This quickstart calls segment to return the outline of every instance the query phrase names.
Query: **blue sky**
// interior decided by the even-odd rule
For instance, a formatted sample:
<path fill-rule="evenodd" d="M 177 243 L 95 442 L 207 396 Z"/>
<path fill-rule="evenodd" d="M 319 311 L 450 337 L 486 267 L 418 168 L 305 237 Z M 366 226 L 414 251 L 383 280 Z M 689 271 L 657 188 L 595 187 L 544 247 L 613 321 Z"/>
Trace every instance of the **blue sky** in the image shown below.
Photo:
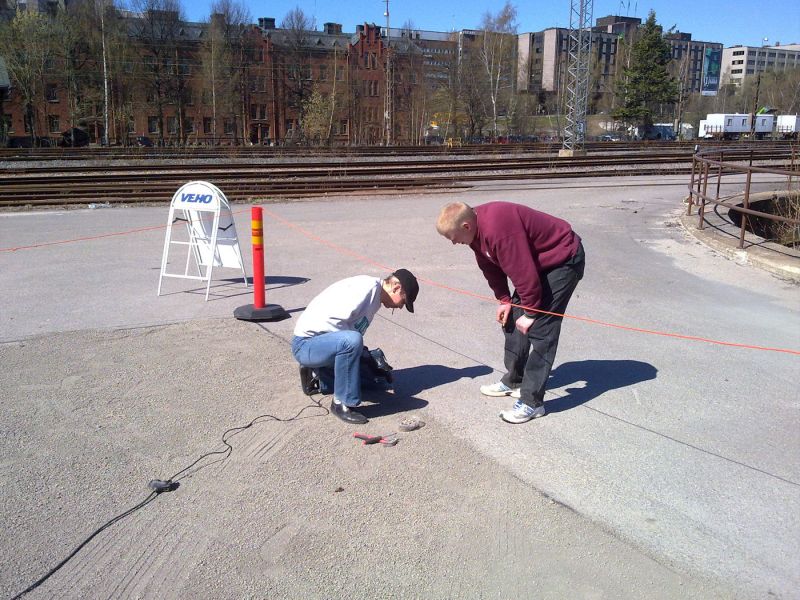
<path fill-rule="evenodd" d="M 666 28 L 675 25 L 678 30 L 692 33 L 694 40 L 720 42 L 727 46 L 740 44 L 754 46 L 761 45 L 763 38 L 769 38 L 768 44 L 800 42 L 800 0 L 777 0 L 762 2 L 740 2 L 728 0 L 632 0 L 628 1 L 594 0 L 594 19 L 611 14 L 635 16 L 645 19 L 650 9 L 655 10 L 657 21 Z M 400 27 L 410 20 L 417 29 L 445 31 L 478 27 L 484 12 L 496 13 L 503 5 L 503 0 L 390 0 L 391 27 Z M 269 1 L 243 0 L 254 21 L 259 17 L 275 17 L 278 25 L 289 10 L 299 6 L 307 15 L 314 17 L 319 29 L 327 21 L 341 23 L 345 31 L 354 31 L 356 24 L 366 22 L 385 23 L 384 11 L 385 3 L 380 0 L 275 0 Z M 515 2 L 518 12 L 519 32 L 536 31 L 555 26 L 567 27 L 569 23 L 569 0 L 548 1 L 520 0 Z M 192 21 L 207 18 L 212 1 L 208 0 L 182 0 L 186 17 Z"/>

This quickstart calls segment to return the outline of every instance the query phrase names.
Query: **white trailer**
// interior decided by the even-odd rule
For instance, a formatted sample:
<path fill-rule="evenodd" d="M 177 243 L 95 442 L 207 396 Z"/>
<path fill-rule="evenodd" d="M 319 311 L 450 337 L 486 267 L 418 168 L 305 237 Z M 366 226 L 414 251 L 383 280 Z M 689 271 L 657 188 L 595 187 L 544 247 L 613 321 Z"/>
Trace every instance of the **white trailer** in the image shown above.
<path fill-rule="evenodd" d="M 707 138 L 714 137 L 728 139 L 737 139 L 742 134 L 750 132 L 751 126 L 751 116 L 747 114 L 734 113 L 734 114 L 717 113 L 713 114 L 708 114 L 706 119 L 701 122 L 701 130 L 698 135 L 702 138 Z"/>
<path fill-rule="evenodd" d="M 755 116 L 754 133 L 756 138 L 761 139 L 772 136 L 775 125 L 775 115 L 767 114 L 756 114 Z"/>
<path fill-rule="evenodd" d="M 698 134 L 699 138 L 712 138 L 735 139 L 753 132 L 758 139 L 772 135 L 776 116 L 767 114 L 755 115 L 740 113 L 727 114 L 723 113 L 716 114 L 708 114 L 706 120 L 701 120 Z"/>
<path fill-rule="evenodd" d="M 778 115 L 776 131 L 779 137 L 788 138 L 797 138 L 800 131 L 800 116 L 796 115 Z"/>

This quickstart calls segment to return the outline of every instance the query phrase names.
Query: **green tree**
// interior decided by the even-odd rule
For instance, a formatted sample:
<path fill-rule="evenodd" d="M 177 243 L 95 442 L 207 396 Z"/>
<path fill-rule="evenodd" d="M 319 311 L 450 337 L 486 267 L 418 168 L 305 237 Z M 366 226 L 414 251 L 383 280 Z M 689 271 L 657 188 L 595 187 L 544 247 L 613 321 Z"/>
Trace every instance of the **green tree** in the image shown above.
<path fill-rule="evenodd" d="M 630 125 L 652 125 L 654 115 L 660 114 L 662 105 L 672 105 L 676 101 L 678 91 L 676 81 L 669 73 L 671 54 L 670 46 L 664 38 L 662 27 L 657 24 L 655 12 L 651 10 L 646 21 L 641 27 L 636 40 L 631 47 L 630 65 L 624 70 L 619 93 L 622 102 L 613 112 L 614 117 Z"/>
<path fill-rule="evenodd" d="M 301 128 L 306 140 L 320 145 L 328 142 L 330 137 L 332 117 L 331 116 L 334 110 L 334 105 L 333 96 L 324 94 L 317 89 L 313 89 L 311 95 L 306 98 L 303 113 L 303 118 L 301 124 Z"/>

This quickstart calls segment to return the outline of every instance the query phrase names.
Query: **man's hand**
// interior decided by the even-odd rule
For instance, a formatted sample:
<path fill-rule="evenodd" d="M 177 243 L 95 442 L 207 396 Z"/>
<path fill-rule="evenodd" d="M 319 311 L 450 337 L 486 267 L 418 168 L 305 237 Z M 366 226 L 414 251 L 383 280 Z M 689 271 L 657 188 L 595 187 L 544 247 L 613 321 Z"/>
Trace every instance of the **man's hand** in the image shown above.
<path fill-rule="evenodd" d="M 523 314 L 516 320 L 515 324 L 515 328 L 523 334 L 527 334 L 530 328 L 534 322 L 534 318 L 528 316 Z"/>
<path fill-rule="evenodd" d="M 496 319 L 502 326 L 506 325 L 509 315 L 511 311 L 511 305 L 507 303 L 505 304 L 500 304 L 497 308 Z"/>

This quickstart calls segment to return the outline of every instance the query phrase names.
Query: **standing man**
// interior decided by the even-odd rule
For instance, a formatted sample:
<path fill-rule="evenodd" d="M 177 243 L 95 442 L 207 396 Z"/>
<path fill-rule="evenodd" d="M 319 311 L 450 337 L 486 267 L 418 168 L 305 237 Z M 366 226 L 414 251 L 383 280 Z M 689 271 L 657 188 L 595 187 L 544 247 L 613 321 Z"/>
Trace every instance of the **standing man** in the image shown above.
<path fill-rule="evenodd" d="M 412 273 L 405 269 L 399 269 L 384 279 L 364 275 L 351 277 L 332 284 L 312 300 L 298 320 L 292 342 L 292 353 L 301 366 L 301 380 L 308 377 L 306 369 L 314 368 L 319 376 L 321 390 L 334 388 L 331 412 L 345 422 L 360 424 L 368 422 L 366 417 L 352 408 L 358 406 L 361 400 L 360 371 L 360 361 L 364 345 L 363 336 L 381 305 L 387 308 L 401 308 L 405 306 L 412 314 L 419 289 L 418 282 Z"/>
<path fill-rule="evenodd" d="M 507 202 L 492 202 L 473 208 L 460 201 L 443 206 L 437 222 L 437 231 L 454 244 L 467 244 L 474 252 L 478 264 L 499 303 L 496 316 L 505 333 L 505 352 L 504 361 L 507 372 L 498 383 L 480 387 L 481 394 L 494 397 L 509 396 L 517 399 L 512 409 L 500 412 L 500 417 L 508 423 L 522 423 L 545 415 L 544 398 L 547 382 L 555 358 L 563 317 L 545 313 L 564 313 L 573 292 L 584 271 L 584 252 L 581 240 L 566 221 L 521 205 Z M 509 278 L 515 289 L 513 296 L 509 291 Z"/>

